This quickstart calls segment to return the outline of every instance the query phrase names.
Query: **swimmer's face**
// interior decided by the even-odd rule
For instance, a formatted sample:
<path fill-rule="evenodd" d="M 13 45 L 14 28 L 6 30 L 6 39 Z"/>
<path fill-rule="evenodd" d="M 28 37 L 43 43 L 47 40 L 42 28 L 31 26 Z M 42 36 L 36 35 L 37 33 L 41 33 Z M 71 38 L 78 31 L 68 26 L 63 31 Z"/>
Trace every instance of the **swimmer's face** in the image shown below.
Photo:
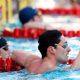
<path fill-rule="evenodd" d="M 29 21 L 31 22 L 42 22 L 42 16 L 41 15 L 37 15 L 33 17 L 34 18 Z"/>
<path fill-rule="evenodd" d="M 61 40 L 59 44 L 56 44 L 55 55 L 57 62 L 62 63 L 63 63 L 67 62 L 68 58 L 68 55 L 70 51 L 70 49 L 66 40 L 64 36 L 61 36 L 60 40 Z"/>
<path fill-rule="evenodd" d="M 34 17 L 34 21 L 41 22 L 42 21 L 42 17 L 38 15 Z"/>

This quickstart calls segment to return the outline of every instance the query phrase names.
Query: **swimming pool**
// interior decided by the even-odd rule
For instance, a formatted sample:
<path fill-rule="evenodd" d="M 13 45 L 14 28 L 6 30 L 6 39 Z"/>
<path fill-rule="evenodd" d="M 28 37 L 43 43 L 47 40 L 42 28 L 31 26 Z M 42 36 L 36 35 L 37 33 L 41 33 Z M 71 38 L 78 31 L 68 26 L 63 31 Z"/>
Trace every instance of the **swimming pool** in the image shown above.
<path fill-rule="evenodd" d="M 7 73 L 8 72 L 4 73 L 0 73 L 0 80 L 7 80 L 5 79 L 12 80 L 80 80 L 80 70 L 73 70 L 75 71 L 70 70 L 68 71 L 58 70 L 47 72 L 43 74 L 34 75 L 36 74 L 30 74 L 26 71 L 28 70 L 23 69 L 23 70 L 11 72 Z M 33 53 L 34 54 L 41 56 L 37 48 L 38 44 L 37 40 L 36 39 L 32 40 L 34 39 L 17 39 L 11 38 L 7 38 L 5 39 L 9 41 L 8 42 L 10 50 L 16 50 L 16 49 L 20 50 L 29 51 Z M 71 51 L 69 55 L 69 58 L 75 58 L 77 55 L 80 48 L 80 38 L 67 38 L 70 48 L 71 46 Z"/>

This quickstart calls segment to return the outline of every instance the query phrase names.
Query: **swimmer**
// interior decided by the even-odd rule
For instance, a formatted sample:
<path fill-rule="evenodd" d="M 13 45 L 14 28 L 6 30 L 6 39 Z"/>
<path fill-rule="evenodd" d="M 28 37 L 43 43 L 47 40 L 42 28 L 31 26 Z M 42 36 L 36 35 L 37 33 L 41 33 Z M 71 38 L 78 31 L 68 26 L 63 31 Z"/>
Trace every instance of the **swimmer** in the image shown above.
<path fill-rule="evenodd" d="M 48 31 L 47 31 L 40 36 L 38 42 L 39 44 L 38 48 L 41 53 L 42 57 L 43 58 L 37 57 L 39 56 L 32 55 L 32 53 L 25 52 L 23 51 L 19 51 L 17 50 L 12 52 L 12 55 L 10 56 L 14 61 L 23 66 L 31 73 L 35 73 L 39 74 L 43 73 L 47 71 L 50 71 L 58 69 L 58 65 L 60 64 L 67 63 L 68 59 L 68 55 L 70 51 L 70 49 L 67 42 L 66 38 L 57 30 L 50 30 Z M 80 61 L 79 63 L 80 59 L 80 52 L 79 54 L 75 61 L 74 62 L 68 69 L 78 69 L 78 64 L 80 69 Z M 1 52 L 3 54 L 7 53 L 8 52 L 2 49 Z"/>
<path fill-rule="evenodd" d="M 49 30 L 54 29 L 53 27 L 46 23 L 44 23 L 41 12 L 40 11 L 29 6 L 26 7 L 20 10 L 18 14 L 20 22 L 22 23 L 22 28 L 37 28 Z M 8 27 L 7 27 L 4 29 L 10 32 L 12 32 L 12 30 Z"/>
<path fill-rule="evenodd" d="M 55 30 L 51 30 L 46 32 L 40 36 L 38 41 L 39 45 L 38 48 L 41 53 L 42 57 L 42 58 L 39 57 L 31 54 L 31 53 L 26 52 L 22 51 L 13 51 L 11 56 L 14 61 L 15 61 L 26 68 L 30 73 L 34 72 L 35 73 L 42 73 L 48 71 L 57 69 L 57 64 L 58 64 L 62 63 L 67 62 L 68 58 L 68 55 L 70 51 L 70 47 L 69 49 L 68 44 L 65 38 L 59 31 Z M 2 52 L 3 53 L 4 53 L 3 49 Z"/>
<path fill-rule="evenodd" d="M 19 11 L 19 19 L 22 24 L 23 28 L 29 27 L 30 29 L 30 27 L 33 28 L 39 28 L 42 29 L 40 28 L 45 29 L 50 29 L 52 27 L 49 25 L 44 23 L 43 21 L 43 17 L 40 11 L 29 6 L 28 6 L 24 8 Z"/>
<path fill-rule="evenodd" d="M 23 51 L 14 51 L 12 53 L 9 49 L 8 44 L 5 38 L 1 37 L 0 38 L 0 56 L 4 59 L 6 59 L 8 57 L 12 58 L 14 61 L 24 67 L 25 64 L 27 64 L 26 67 L 30 64 L 36 63 L 37 66 L 33 65 L 33 67 L 37 67 L 40 63 L 37 62 L 41 61 L 41 58 L 37 56 L 31 54 L 31 53 Z M 17 52 L 17 56 L 16 54 Z M 19 62 L 20 60 L 20 64 Z M 14 55 L 13 56 L 13 54 L 14 54 Z M 20 56 L 20 57 L 19 58 L 19 56 Z M 22 56 L 22 57 L 21 58 L 21 56 Z M 26 61 L 27 61 L 27 62 L 26 63 Z M 32 63 L 29 63 L 30 62 Z M 34 71 L 34 70 L 33 69 L 33 71 Z"/>
<path fill-rule="evenodd" d="M 39 27 L 39 24 L 36 23 L 41 23 L 42 21 L 41 13 L 38 13 L 40 12 L 36 9 L 31 8 L 33 7 L 27 6 L 29 7 L 26 7 L 20 10 L 19 13 L 19 19 L 22 24 L 22 27 L 37 27 L 35 28 Z"/>

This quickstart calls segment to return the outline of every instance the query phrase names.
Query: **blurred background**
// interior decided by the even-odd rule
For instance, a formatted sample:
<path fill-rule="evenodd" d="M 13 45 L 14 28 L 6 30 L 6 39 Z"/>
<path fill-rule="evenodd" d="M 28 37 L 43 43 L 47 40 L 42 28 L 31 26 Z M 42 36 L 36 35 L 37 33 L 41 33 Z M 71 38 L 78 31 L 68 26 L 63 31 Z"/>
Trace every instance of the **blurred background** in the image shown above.
<path fill-rule="evenodd" d="M 74 27 L 78 27 L 80 26 L 79 22 L 80 24 L 80 17 L 79 19 L 80 13 L 80 9 L 79 11 L 80 4 L 80 0 L 0 0 L 0 30 L 3 30 L 6 26 L 9 27 L 17 26 L 20 27 L 21 25 L 18 18 L 18 14 L 19 10 L 20 10 L 26 7 L 26 6 L 30 6 L 32 7 L 40 10 L 43 17 L 43 21 L 50 25 L 51 26 L 53 26 L 50 28 L 58 28 L 63 29 L 65 28 L 70 30 L 71 29 L 77 30 L 78 28 L 77 29 Z M 77 9 L 78 10 L 73 10 L 73 9 Z M 70 27 L 71 26 L 73 27 Z"/>

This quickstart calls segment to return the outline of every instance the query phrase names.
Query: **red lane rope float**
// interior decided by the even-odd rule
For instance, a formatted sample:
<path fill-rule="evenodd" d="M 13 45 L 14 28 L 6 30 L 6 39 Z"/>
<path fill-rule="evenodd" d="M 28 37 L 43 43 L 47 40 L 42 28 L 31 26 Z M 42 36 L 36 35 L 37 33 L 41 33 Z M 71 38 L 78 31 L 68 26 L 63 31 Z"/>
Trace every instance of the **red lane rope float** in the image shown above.
<path fill-rule="evenodd" d="M 53 13 L 57 15 L 58 13 L 59 15 L 60 10 L 56 8 L 57 9 L 54 9 L 50 11 L 52 15 L 52 13 Z"/>
<path fill-rule="evenodd" d="M 69 15 L 76 15 L 76 9 L 67 9 L 68 16 Z"/>
<path fill-rule="evenodd" d="M 51 10 L 47 9 L 44 11 L 44 13 L 49 14 L 51 13 Z"/>
<path fill-rule="evenodd" d="M 49 9 L 45 9 L 39 8 L 38 11 L 39 9 L 42 13 L 43 14 L 54 14 L 67 15 L 71 15 L 80 16 L 80 7 L 79 9 L 73 8 L 68 9 L 64 8 L 59 9 L 61 8 Z"/>
<path fill-rule="evenodd" d="M 67 32 L 64 30 L 58 30 L 65 36 L 67 36 Z"/>
<path fill-rule="evenodd" d="M 23 28 L 22 31 L 22 38 L 30 38 L 30 28 Z"/>
<path fill-rule="evenodd" d="M 77 31 L 76 34 L 77 37 L 80 37 L 80 31 Z"/>
<path fill-rule="evenodd" d="M 80 31 L 76 31 L 72 30 L 68 31 L 64 30 L 59 30 L 64 36 L 69 37 L 80 37 Z"/>
<path fill-rule="evenodd" d="M 13 32 L 13 37 L 16 38 L 21 38 L 22 36 L 22 29 L 18 28 L 15 28 Z"/>
<path fill-rule="evenodd" d="M 8 37 L 21 38 L 37 38 L 43 33 L 47 30 L 43 29 L 35 28 L 21 28 L 23 29 L 19 28 L 15 28 L 13 31 L 11 36 L 6 35 L 9 33 L 5 31 L 4 29 L 3 34 L 4 37 Z M 5 33 L 5 34 L 4 35 L 4 33 Z"/>
<path fill-rule="evenodd" d="M 43 29 L 37 28 L 21 28 L 23 29 L 19 28 L 16 28 L 12 31 L 14 32 L 9 32 L 5 30 L 3 31 L 3 35 L 4 37 L 8 37 L 21 38 L 33 38 L 33 39 L 37 38 L 43 33 L 47 30 Z M 66 31 L 68 30 L 59 30 L 64 36 L 69 37 L 80 37 L 80 30 L 76 31 L 72 30 Z"/>
<path fill-rule="evenodd" d="M 39 36 L 45 32 L 47 31 L 44 29 L 38 29 L 38 36 Z"/>
<path fill-rule="evenodd" d="M 8 30 L 4 30 L 3 33 L 4 37 L 12 37 L 13 34 L 14 33 Z"/>
<path fill-rule="evenodd" d="M 31 28 L 30 33 L 31 38 L 38 38 L 38 29 L 36 28 Z"/>
<path fill-rule="evenodd" d="M 59 13 L 62 15 L 67 15 L 68 14 L 68 10 L 64 8 L 62 8 Z"/>
<path fill-rule="evenodd" d="M 76 35 L 75 31 L 68 31 L 67 36 L 70 37 L 75 37 Z"/>
<path fill-rule="evenodd" d="M 77 9 L 76 11 L 76 15 L 79 16 L 80 16 L 80 9 Z"/>
<path fill-rule="evenodd" d="M 32 28 L 30 30 L 30 34 L 31 38 L 38 38 L 41 34 L 45 32 L 47 30 L 42 29 Z"/>

